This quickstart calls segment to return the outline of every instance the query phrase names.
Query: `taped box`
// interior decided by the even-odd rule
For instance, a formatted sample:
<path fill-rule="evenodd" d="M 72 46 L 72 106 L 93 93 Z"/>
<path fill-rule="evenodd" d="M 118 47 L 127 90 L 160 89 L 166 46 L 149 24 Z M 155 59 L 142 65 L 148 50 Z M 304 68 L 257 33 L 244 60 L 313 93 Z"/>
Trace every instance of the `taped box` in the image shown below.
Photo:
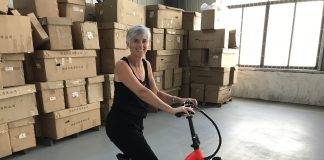
<path fill-rule="evenodd" d="M 9 136 L 11 145 L 12 152 L 16 152 L 24 150 L 30 148 L 35 147 L 36 145 L 35 133 L 34 128 L 35 121 L 33 117 L 30 117 L 16 121 L 8 123 L 9 132 Z"/>
<path fill-rule="evenodd" d="M 103 75 L 99 75 L 101 76 L 91 77 L 86 79 L 86 84 L 87 102 L 89 103 L 93 103 L 103 101 L 103 86 L 104 80 L 105 80 Z"/>
<path fill-rule="evenodd" d="M 23 86 L 14 87 L 6 88 L 0 91 L 0 124 L 14 121 L 37 115 L 38 115 L 38 113 L 35 95 L 36 89 L 35 90 L 35 85 L 25 85 Z"/>
<path fill-rule="evenodd" d="M 34 53 L 33 59 L 33 63 L 34 77 L 35 81 L 43 82 L 50 81 L 68 80 L 96 76 L 97 72 L 96 71 L 96 50 L 79 50 L 57 51 L 43 50 L 39 50 Z"/>
<path fill-rule="evenodd" d="M 0 28 L 0 54 L 5 53 L 5 54 L 12 53 L 30 53 L 34 51 L 32 38 L 32 34 L 30 18 L 25 16 L 0 15 L 0 20 L 1 23 Z"/>
<path fill-rule="evenodd" d="M 99 102 L 95 103 L 89 104 L 83 106 L 71 108 L 67 109 L 46 114 L 41 116 L 42 134 L 43 137 L 51 138 L 52 139 L 60 139 L 80 132 L 92 128 L 99 126 L 100 126 L 101 122 L 100 117 L 100 106 Z"/>
<path fill-rule="evenodd" d="M 64 95 L 63 88 L 64 88 L 63 81 L 56 81 L 54 82 L 36 82 L 36 90 L 37 88 L 36 96 L 38 107 L 39 112 L 44 113 L 48 113 L 56 111 L 65 109 Z"/>

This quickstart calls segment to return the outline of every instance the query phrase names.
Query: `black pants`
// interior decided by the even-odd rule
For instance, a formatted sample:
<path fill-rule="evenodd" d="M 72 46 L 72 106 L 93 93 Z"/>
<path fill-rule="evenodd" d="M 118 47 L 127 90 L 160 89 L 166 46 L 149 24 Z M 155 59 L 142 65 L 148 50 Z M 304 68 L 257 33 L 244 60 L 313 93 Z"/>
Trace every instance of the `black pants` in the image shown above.
<path fill-rule="evenodd" d="M 158 160 L 158 159 L 148 144 L 143 134 L 143 118 L 134 116 L 112 109 L 107 117 L 106 126 L 106 132 L 111 141 L 119 148 L 122 152 L 133 160 Z"/>

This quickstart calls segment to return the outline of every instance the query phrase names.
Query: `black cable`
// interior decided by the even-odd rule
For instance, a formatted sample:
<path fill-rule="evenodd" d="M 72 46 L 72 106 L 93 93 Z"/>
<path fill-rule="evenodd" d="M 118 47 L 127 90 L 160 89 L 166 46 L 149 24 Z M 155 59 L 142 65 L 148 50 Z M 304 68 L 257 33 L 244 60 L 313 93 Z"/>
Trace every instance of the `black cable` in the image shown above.
<path fill-rule="evenodd" d="M 212 119 L 213 118 L 211 118 L 203 111 L 197 106 L 192 106 L 195 108 L 205 116 L 205 117 L 211 121 L 215 128 L 216 128 L 219 140 L 219 142 L 217 148 L 214 152 L 214 153 L 209 156 L 205 157 L 204 156 L 204 160 L 209 160 L 213 158 L 214 158 L 214 157 L 218 152 L 221 146 L 222 142 L 222 138 L 219 130 L 217 125 L 216 124 Z"/>

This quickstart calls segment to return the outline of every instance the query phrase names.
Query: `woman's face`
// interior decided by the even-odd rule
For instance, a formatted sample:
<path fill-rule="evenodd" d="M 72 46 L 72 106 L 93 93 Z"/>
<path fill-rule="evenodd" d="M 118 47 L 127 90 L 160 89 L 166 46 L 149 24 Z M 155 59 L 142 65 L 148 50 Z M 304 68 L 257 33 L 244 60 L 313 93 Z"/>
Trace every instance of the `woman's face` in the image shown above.
<path fill-rule="evenodd" d="M 139 35 L 137 36 L 128 44 L 127 45 L 130 50 L 131 54 L 135 54 L 137 56 L 143 57 L 145 54 L 147 50 L 149 42 L 148 41 L 147 37 L 143 35 Z"/>

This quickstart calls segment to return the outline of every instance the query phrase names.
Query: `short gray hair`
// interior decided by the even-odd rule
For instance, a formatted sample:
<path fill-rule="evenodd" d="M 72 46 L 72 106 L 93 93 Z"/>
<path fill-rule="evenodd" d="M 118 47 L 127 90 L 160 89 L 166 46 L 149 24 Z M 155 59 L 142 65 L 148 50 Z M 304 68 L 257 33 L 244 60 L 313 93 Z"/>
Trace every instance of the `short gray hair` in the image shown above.
<path fill-rule="evenodd" d="M 134 40 L 135 37 L 139 35 L 143 35 L 148 39 L 146 40 L 150 41 L 151 35 L 150 30 L 146 27 L 143 25 L 138 25 L 131 27 L 127 32 L 126 39 L 127 43 L 129 43 Z"/>

